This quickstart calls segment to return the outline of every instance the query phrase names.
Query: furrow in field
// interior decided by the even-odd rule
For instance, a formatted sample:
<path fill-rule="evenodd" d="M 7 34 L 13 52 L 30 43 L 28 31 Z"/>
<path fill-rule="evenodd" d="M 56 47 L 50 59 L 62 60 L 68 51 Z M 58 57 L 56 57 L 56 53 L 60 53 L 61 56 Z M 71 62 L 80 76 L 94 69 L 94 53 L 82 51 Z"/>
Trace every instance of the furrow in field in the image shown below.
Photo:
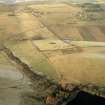
<path fill-rule="evenodd" d="M 82 27 L 77 28 L 79 29 L 81 35 L 85 41 L 95 41 L 96 39 L 90 32 L 90 30 L 88 29 L 89 28 L 84 26 Z"/>
<path fill-rule="evenodd" d="M 105 26 L 99 26 L 99 28 L 104 35 L 105 35 Z"/>
<path fill-rule="evenodd" d="M 102 29 L 101 31 L 100 28 L 97 26 L 90 26 L 92 27 L 88 27 L 89 30 L 91 34 L 95 37 L 96 41 L 101 41 L 99 42 L 104 41 L 105 41 L 105 36 Z"/>

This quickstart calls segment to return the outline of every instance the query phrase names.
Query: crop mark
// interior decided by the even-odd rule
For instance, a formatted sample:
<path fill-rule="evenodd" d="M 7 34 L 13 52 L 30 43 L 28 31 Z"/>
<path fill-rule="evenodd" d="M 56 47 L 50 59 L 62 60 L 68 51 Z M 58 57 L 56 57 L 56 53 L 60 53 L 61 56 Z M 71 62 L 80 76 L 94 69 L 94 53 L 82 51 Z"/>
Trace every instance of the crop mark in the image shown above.
<path fill-rule="evenodd" d="M 99 26 L 99 28 L 104 35 L 105 35 L 105 26 Z"/>
<path fill-rule="evenodd" d="M 89 41 L 96 41 L 96 38 L 92 35 L 87 27 L 79 27 L 79 31 L 84 40 Z"/>

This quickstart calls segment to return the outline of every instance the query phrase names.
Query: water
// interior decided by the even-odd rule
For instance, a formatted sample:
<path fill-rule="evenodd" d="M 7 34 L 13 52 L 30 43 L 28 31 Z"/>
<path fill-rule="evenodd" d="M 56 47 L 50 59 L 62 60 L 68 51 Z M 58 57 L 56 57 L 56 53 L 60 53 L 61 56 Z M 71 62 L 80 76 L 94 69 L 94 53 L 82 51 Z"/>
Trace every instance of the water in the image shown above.
<path fill-rule="evenodd" d="M 69 103 L 67 104 L 70 105 L 105 105 L 105 99 L 100 97 L 89 94 L 84 92 L 80 92 L 77 97 L 76 99 Z"/>

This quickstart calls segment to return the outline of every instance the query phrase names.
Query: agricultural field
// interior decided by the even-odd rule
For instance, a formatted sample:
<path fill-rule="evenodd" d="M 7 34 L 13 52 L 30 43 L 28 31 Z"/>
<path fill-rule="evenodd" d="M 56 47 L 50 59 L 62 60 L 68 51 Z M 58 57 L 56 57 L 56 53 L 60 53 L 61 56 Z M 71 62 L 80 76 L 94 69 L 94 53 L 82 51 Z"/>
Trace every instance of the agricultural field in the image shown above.
<path fill-rule="evenodd" d="M 0 105 L 49 105 L 46 101 L 46 97 L 50 94 L 54 92 L 59 86 L 65 90 L 64 86 L 70 84 L 81 85 L 92 84 L 92 86 L 104 87 L 104 94 L 105 90 L 105 46 L 105 4 L 91 3 L 72 3 L 67 0 L 63 0 L 60 2 L 56 0 L 56 2 L 51 1 L 49 2 L 35 2 L 23 3 L 25 2 L 10 5 L 0 4 L 0 94 Z M 63 93 L 61 89 L 57 95 Z M 105 98 L 105 95 L 97 94 Z M 42 104 L 43 99 L 46 103 Z M 57 103 L 53 105 L 58 105 Z M 96 93 L 93 94 L 97 95 Z"/>
<path fill-rule="evenodd" d="M 25 42 L 22 42 L 18 44 L 14 45 L 10 45 L 10 46 L 7 45 L 9 49 L 10 47 L 11 51 L 13 51 L 15 55 L 19 57 L 21 60 L 27 64 L 32 68 L 33 72 L 35 72 L 35 71 L 44 73 L 44 74 L 49 76 L 51 78 L 57 78 L 57 76 L 55 68 L 53 68 L 52 64 L 51 66 L 49 60 L 47 60 L 45 56 L 39 52 L 35 46 L 34 44 L 33 46 L 33 43 L 29 41 Z M 27 53 L 30 52 L 32 53 Z"/>
<path fill-rule="evenodd" d="M 105 14 L 104 16 L 105 11 L 102 7 L 97 4 L 92 4 L 76 5 L 72 4 L 72 5 L 68 3 L 64 3 L 66 4 L 58 4 L 42 5 L 44 6 L 39 5 L 35 6 L 33 5 L 29 6 L 33 11 L 33 15 L 37 17 L 42 23 L 44 25 L 52 32 L 60 38 L 63 39 L 68 39 L 81 41 L 79 40 L 96 41 L 105 41 L 105 37 L 104 28 L 102 28 L 105 24 L 104 25 L 105 19 Z M 103 39 L 100 39 L 101 38 Z"/>
<path fill-rule="evenodd" d="M 101 52 L 97 52 L 96 49 L 92 50 L 90 48 L 90 50 L 85 48 L 83 52 L 78 53 L 62 54 L 63 55 L 56 54 L 53 56 L 49 56 L 49 58 L 52 63 L 57 70 L 59 70 L 58 72 L 60 80 L 59 81 L 63 84 L 69 83 L 73 83 L 80 84 L 81 82 L 84 83 L 91 83 L 101 85 L 105 85 L 104 82 L 104 76 L 105 76 L 104 72 L 105 64 L 104 65 L 105 59 L 105 54 L 100 51 Z M 105 52 L 105 49 L 101 49 L 102 51 L 104 50 Z"/>
<path fill-rule="evenodd" d="M 34 69 L 40 72 L 42 72 L 52 78 L 57 78 L 58 69 L 53 65 L 52 57 L 53 55 L 56 59 L 55 55 L 58 53 L 61 57 L 66 55 L 68 56 L 73 53 L 76 53 L 78 56 L 82 52 L 88 52 L 93 53 L 91 54 L 103 51 L 105 46 L 104 41 L 105 43 L 105 32 L 104 30 L 105 26 L 104 21 L 105 23 L 105 14 L 104 16 L 105 11 L 103 7 L 104 3 L 101 7 L 99 4 L 91 4 L 87 3 L 81 4 L 72 4 L 68 2 L 63 2 L 65 3 L 57 3 L 33 4 L 23 4 L 13 5 L 9 7 L 9 5 L 3 6 L 0 7 L 0 11 L 5 11 L 0 14 L 0 39 L 2 39 L 0 42 L 0 49 L 2 50 L 5 46 L 15 53 L 15 55 L 32 67 Z M 89 46 L 89 51 L 87 46 Z M 98 47 L 96 46 L 100 46 L 100 48 Z M 57 64 L 55 65 L 59 65 L 61 64 Z M 87 42 L 89 41 L 90 43 Z M 32 53 L 27 53 L 30 52 Z"/>

